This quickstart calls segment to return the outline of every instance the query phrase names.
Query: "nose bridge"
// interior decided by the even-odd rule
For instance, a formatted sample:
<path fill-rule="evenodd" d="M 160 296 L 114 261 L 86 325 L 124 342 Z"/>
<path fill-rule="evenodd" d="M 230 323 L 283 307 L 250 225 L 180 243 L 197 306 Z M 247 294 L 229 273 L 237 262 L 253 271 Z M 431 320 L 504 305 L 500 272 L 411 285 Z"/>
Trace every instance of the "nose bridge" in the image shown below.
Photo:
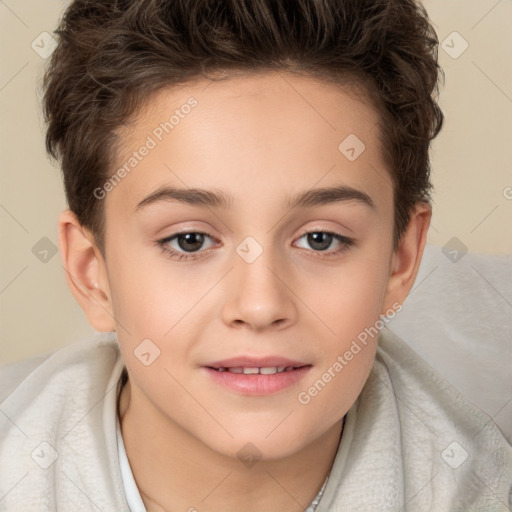
<path fill-rule="evenodd" d="M 286 272 L 282 266 L 272 241 L 271 233 L 266 234 L 263 241 L 261 236 L 257 239 L 253 236 L 246 237 L 236 248 L 233 270 L 228 282 L 228 288 L 223 306 L 223 313 L 224 321 L 229 325 L 246 324 L 255 330 L 259 330 L 277 325 L 283 326 L 295 321 L 295 305 L 293 301 L 293 295 L 286 285 Z"/>

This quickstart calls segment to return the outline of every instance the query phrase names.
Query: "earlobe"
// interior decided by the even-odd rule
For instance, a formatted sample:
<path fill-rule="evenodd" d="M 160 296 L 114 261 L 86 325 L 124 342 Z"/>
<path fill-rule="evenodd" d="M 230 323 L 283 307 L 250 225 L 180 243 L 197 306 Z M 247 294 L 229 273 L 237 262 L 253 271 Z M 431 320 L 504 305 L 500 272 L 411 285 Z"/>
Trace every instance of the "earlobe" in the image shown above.
<path fill-rule="evenodd" d="M 388 310 L 394 303 L 402 304 L 411 290 L 417 275 L 425 246 L 432 213 L 431 208 L 427 203 L 418 203 L 417 204 L 411 215 L 408 225 L 402 236 L 398 246 L 392 256 L 390 274 L 388 282 L 384 304 L 384 311 Z"/>
<path fill-rule="evenodd" d="M 73 295 L 84 311 L 90 324 L 96 331 L 107 332 L 115 330 L 115 322 L 113 316 L 105 262 L 99 250 L 95 244 L 91 233 L 80 224 L 75 214 L 70 210 L 66 210 L 60 213 L 58 224 L 59 238 L 59 247 L 68 285 Z"/>

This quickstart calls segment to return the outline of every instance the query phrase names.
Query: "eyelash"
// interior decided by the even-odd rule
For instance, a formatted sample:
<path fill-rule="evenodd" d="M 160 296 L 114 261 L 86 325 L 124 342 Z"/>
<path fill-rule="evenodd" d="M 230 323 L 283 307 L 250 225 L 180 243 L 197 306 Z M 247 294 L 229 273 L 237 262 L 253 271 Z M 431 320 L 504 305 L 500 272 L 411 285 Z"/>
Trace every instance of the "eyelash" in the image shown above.
<path fill-rule="evenodd" d="M 215 241 L 217 240 L 208 233 L 200 231 L 184 231 L 172 235 L 163 239 L 155 241 L 157 244 L 164 253 L 179 261 L 186 260 L 194 260 L 203 256 L 200 253 L 205 251 L 198 251 L 194 253 L 185 253 L 179 252 L 169 247 L 168 243 L 181 235 L 190 234 L 197 234 L 204 235 Z M 337 256 L 346 251 L 352 246 L 354 245 L 354 240 L 334 232 L 326 230 L 314 230 L 303 233 L 298 239 L 313 233 L 322 233 L 330 235 L 335 239 L 342 244 L 340 248 L 334 251 L 311 251 L 316 253 L 320 253 L 322 258 L 328 258 Z"/>

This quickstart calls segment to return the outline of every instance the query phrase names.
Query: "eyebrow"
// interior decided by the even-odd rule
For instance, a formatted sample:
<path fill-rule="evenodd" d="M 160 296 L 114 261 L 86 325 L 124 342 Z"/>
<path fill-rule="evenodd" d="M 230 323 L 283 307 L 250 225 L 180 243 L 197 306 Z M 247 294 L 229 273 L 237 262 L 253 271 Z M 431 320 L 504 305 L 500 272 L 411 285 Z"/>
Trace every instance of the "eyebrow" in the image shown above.
<path fill-rule="evenodd" d="M 202 206 L 230 210 L 234 198 L 227 195 L 221 191 L 196 188 L 179 188 L 167 186 L 162 186 L 139 202 L 134 210 L 136 212 L 154 203 L 165 201 L 176 201 L 195 206 Z M 326 205 L 341 202 L 356 202 L 372 209 L 376 209 L 373 201 L 369 195 L 362 191 L 352 187 L 339 185 L 341 186 L 328 187 L 313 189 L 288 197 L 284 205 L 291 209 Z"/>

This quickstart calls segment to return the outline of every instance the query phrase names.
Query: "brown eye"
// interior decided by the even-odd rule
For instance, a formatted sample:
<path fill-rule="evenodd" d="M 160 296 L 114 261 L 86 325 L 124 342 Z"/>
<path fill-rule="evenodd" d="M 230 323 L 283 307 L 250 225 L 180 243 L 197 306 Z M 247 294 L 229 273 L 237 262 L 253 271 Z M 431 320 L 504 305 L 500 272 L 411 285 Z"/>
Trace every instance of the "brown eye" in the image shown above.
<path fill-rule="evenodd" d="M 348 249 L 354 242 L 353 240 L 340 234 L 327 231 L 312 231 L 303 234 L 299 239 L 300 240 L 305 239 L 309 247 L 313 249 L 313 252 L 323 253 L 325 251 L 325 257 L 334 256 Z M 328 250 L 333 244 L 333 242 L 336 242 L 334 250 Z M 339 248 L 335 248 L 337 244 Z"/>
<path fill-rule="evenodd" d="M 314 232 L 306 234 L 307 240 L 311 247 L 317 250 L 322 251 L 328 249 L 332 242 L 333 238 L 334 238 L 332 234 L 324 232 Z"/>
<path fill-rule="evenodd" d="M 188 233 L 177 235 L 176 239 L 179 247 L 185 251 L 189 251 L 193 252 L 201 248 L 204 242 L 204 235 L 201 233 L 192 232 L 194 233 Z"/>
<path fill-rule="evenodd" d="M 210 247 L 213 245 L 214 238 L 207 233 L 199 232 L 183 232 L 181 233 L 177 233 L 156 242 L 159 247 L 167 254 L 171 256 L 171 258 L 180 260 L 193 259 L 202 256 L 202 253 L 206 251 L 204 247 L 205 241 L 210 240 L 212 241 Z"/>

